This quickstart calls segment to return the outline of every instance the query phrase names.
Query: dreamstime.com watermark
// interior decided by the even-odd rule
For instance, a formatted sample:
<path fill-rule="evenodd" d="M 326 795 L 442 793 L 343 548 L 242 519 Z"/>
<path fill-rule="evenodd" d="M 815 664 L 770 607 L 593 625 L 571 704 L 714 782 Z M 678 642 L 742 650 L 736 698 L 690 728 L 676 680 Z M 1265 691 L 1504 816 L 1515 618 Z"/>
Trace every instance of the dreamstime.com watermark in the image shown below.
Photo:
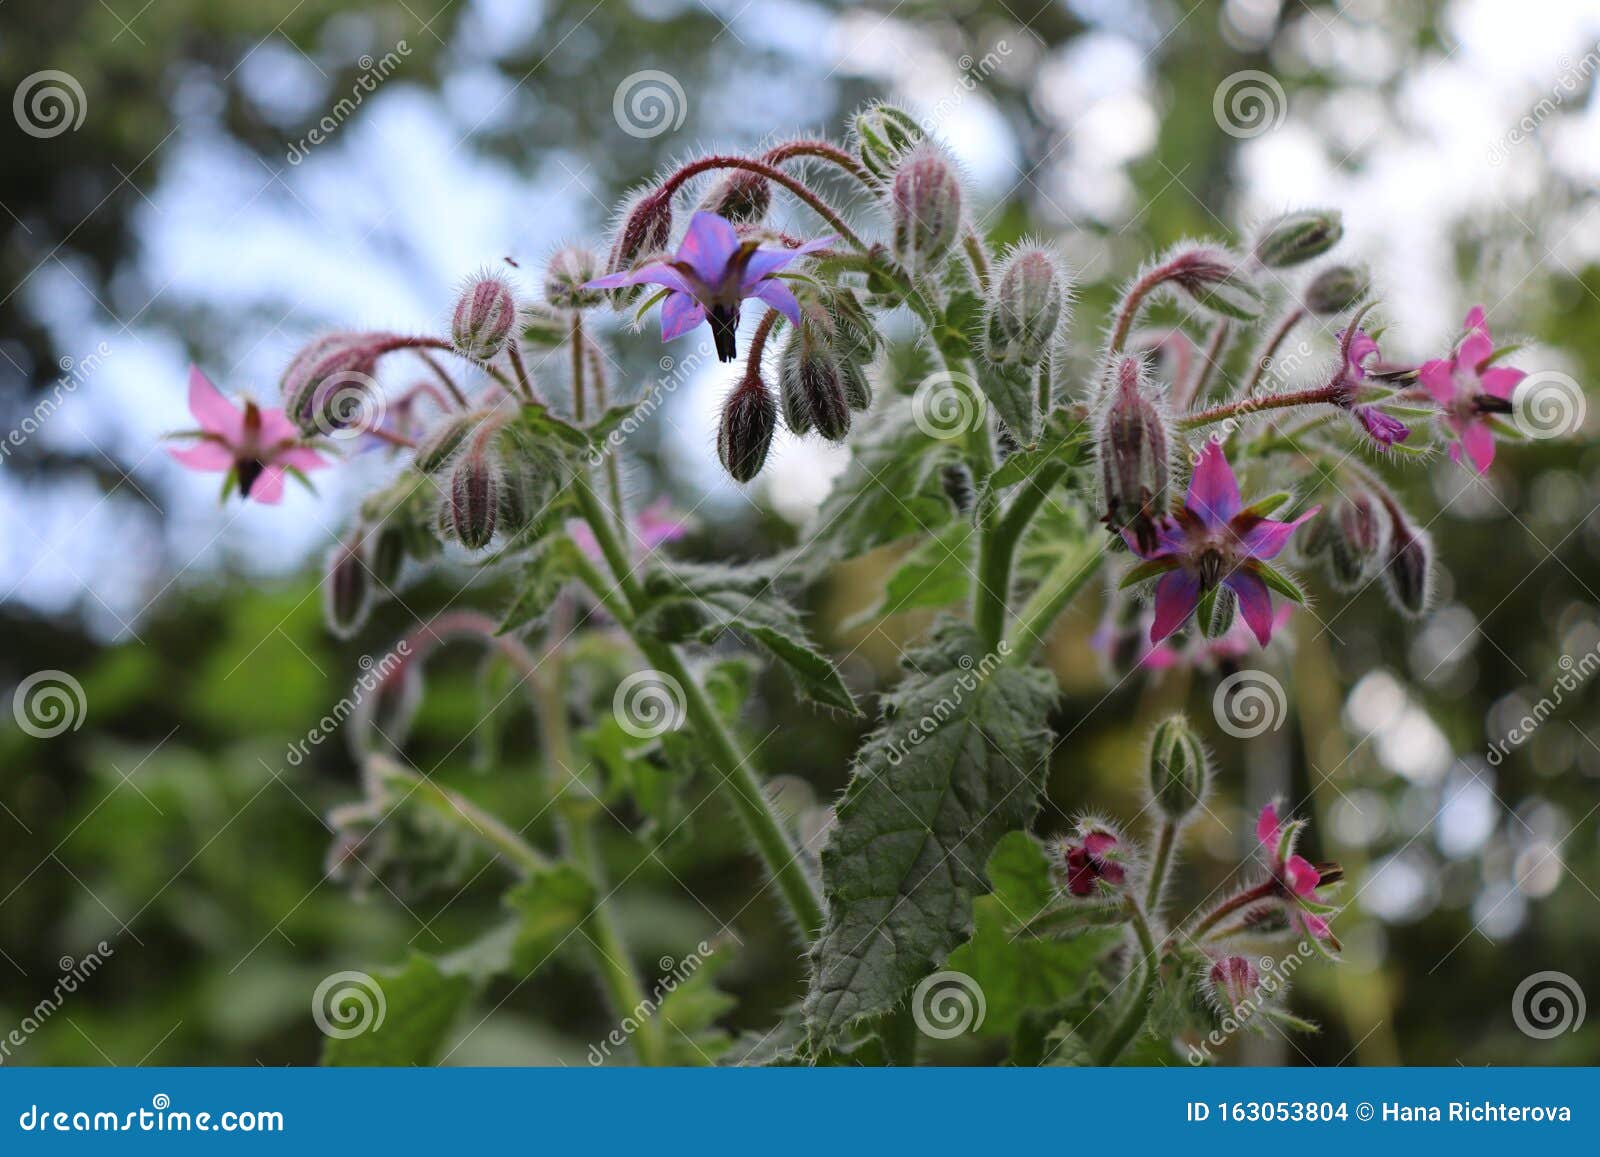
<path fill-rule="evenodd" d="M 95 945 L 94 949 L 78 960 L 64 955 L 59 961 L 60 974 L 50 994 L 38 1002 L 4 1037 L 0 1037 L 0 1065 L 10 1058 L 14 1050 L 23 1047 L 31 1036 L 62 1007 L 68 997 L 76 993 L 115 951 L 108 942 L 102 940 Z"/>
<path fill-rule="evenodd" d="M 399 668 L 412 656 L 412 647 L 408 641 L 403 640 L 376 662 L 371 656 L 362 656 L 358 664 L 363 669 L 350 694 L 340 699 L 307 733 L 304 739 L 292 742 L 286 750 L 286 760 L 290 766 L 297 767 L 318 747 L 336 732 L 356 713 L 368 695 L 374 692 Z"/>
<path fill-rule="evenodd" d="M 607 455 L 617 450 L 661 407 L 664 402 L 705 365 L 713 353 L 712 344 L 702 341 L 691 353 L 683 357 L 662 356 L 658 364 L 662 374 L 633 406 L 626 417 L 590 452 L 590 465 L 600 466 Z"/>
<path fill-rule="evenodd" d="M 1011 653 L 1010 643 L 1003 639 L 993 651 L 974 661 L 970 655 L 962 655 L 958 662 L 960 673 L 956 675 L 950 694 L 941 697 L 934 706 L 913 723 L 905 739 L 888 745 L 886 758 L 891 766 L 898 766 L 910 751 L 928 739 L 950 718 L 954 715 L 965 701 L 1003 662 Z"/>
<path fill-rule="evenodd" d="M 591 1044 L 587 1055 L 590 1066 L 600 1066 L 611 1057 L 613 1050 L 624 1046 L 641 1025 L 656 1014 L 667 997 L 694 974 L 715 952 L 714 947 L 704 940 L 682 959 L 675 961 L 670 957 L 663 957 L 658 963 L 664 975 L 656 982 L 647 996 L 625 1014 L 621 1022 L 597 1044 Z"/>
<path fill-rule="evenodd" d="M 309 154 L 311 149 L 328 141 L 362 104 L 365 98 L 375 92 L 382 82 L 394 73 L 411 53 L 408 43 L 403 39 L 397 42 L 395 48 L 376 60 L 370 55 L 363 55 L 357 62 L 363 71 L 351 88 L 349 95 L 340 98 L 329 111 L 300 140 L 291 143 L 286 154 L 286 161 L 292 166 L 298 166 Z"/>
<path fill-rule="evenodd" d="M 1549 93 L 1520 118 L 1505 135 L 1489 146 L 1487 157 L 1489 164 L 1497 167 L 1504 163 L 1512 149 L 1534 136 L 1545 121 L 1574 97 L 1582 97 L 1589 89 L 1589 82 L 1600 67 L 1600 44 L 1574 63 L 1569 57 L 1562 57 L 1558 62 L 1560 69 L 1555 82 Z"/>
<path fill-rule="evenodd" d="M 51 390 L 11 429 L 0 443 L 0 462 L 9 457 L 15 450 L 19 449 L 60 409 L 66 398 L 76 392 L 82 384 L 100 368 L 112 352 L 108 343 L 101 341 L 89 355 L 80 359 L 64 356 L 59 363 L 62 375 Z"/>
<path fill-rule="evenodd" d="M 1221 1047 L 1260 1014 L 1273 998 L 1287 989 L 1290 980 L 1303 964 L 1317 954 L 1314 945 L 1302 939 L 1293 951 L 1280 959 L 1264 955 L 1259 962 L 1260 980 L 1255 991 L 1222 1016 L 1217 1027 L 1212 1029 L 1199 1043 L 1189 1045 L 1187 1058 L 1191 1066 L 1199 1066 L 1213 1060 L 1213 1050 Z"/>
<path fill-rule="evenodd" d="M 18 1126 L 25 1133 L 139 1132 L 143 1133 L 234 1132 L 261 1132 L 282 1133 L 286 1129 L 283 1112 L 274 1110 L 224 1110 L 219 1112 L 172 1110 L 170 1095 L 158 1093 L 152 1097 L 150 1107 L 120 1112 L 104 1110 L 57 1110 L 33 1104 L 19 1115 Z"/>
<path fill-rule="evenodd" d="M 1534 732 L 1562 705 L 1567 695 L 1579 689 L 1600 667 L 1600 643 L 1576 660 L 1570 655 L 1562 655 L 1557 663 L 1565 673 L 1558 677 L 1548 692 L 1513 726 L 1507 730 L 1505 738 L 1491 743 L 1486 757 L 1491 766 L 1498 767 L 1510 752 L 1528 740 Z"/>

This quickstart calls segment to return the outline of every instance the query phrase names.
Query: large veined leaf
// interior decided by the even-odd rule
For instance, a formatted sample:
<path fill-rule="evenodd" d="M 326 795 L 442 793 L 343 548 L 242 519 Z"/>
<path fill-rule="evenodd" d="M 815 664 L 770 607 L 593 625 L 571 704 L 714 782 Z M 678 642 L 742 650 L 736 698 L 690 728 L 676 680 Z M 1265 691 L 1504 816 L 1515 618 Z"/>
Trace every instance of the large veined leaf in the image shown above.
<path fill-rule="evenodd" d="M 907 989 L 935 969 L 973 933 L 973 898 L 990 890 L 983 869 L 1004 833 L 1025 827 L 1035 812 L 1050 750 L 1050 733 L 1042 724 L 1054 695 L 1054 680 L 1042 670 L 1001 663 L 996 655 L 984 655 L 975 633 L 965 626 L 945 625 L 929 645 L 908 657 L 909 675 L 885 700 L 883 721 L 864 741 L 850 784 L 837 809 L 837 824 L 822 856 L 828 922 L 812 951 L 813 977 L 804 1008 L 811 1031 L 825 1041 L 858 1020 L 893 1009 Z"/>
<path fill-rule="evenodd" d="M 652 570 L 644 579 L 646 604 L 636 622 L 637 629 L 669 643 L 693 639 L 710 642 L 729 630 L 748 636 L 777 657 L 793 675 L 801 694 L 819 704 L 854 713 L 857 707 L 832 662 L 813 646 L 805 631 L 798 611 L 778 594 L 760 572 L 727 567 L 682 565 Z"/>
<path fill-rule="evenodd" d="M 970 521 L 960 520 L 949 524 L 937 534 L 920 543 L 903 557 L 886 584 L 882 598 L 875 606 L 854 617 L 847 627 L 918 609 L 944 607 L 966 598 L 974 580 L 977 531 Z"/>

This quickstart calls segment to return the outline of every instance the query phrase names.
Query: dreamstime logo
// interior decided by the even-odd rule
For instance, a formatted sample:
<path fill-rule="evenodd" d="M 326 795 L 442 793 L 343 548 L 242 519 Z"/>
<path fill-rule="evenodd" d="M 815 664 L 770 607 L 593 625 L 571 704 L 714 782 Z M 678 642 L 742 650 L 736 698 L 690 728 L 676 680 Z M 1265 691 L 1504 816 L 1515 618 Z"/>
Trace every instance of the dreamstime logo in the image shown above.
<path fill-rule="evenodd" d="M 1570 1031 L 1575 1032 L 1581 1028 L 1586 1014 L 1586 1001 L 1582 988 L 1572 976 L 1559 971 L 1548 970 L 1531 974 L 1519 984 L 1512 997 L 1512 1015 L 1518 1029 L 1533 1039 L 1550 1039 Z"/>
<path fill-rule="evenodd" d="M 79 960 L 65 954 L 58 959 L 59 976 L 50 993 L 37 1002 L 23 1017 L 21 1021 L 0 1040 L 0 1064 L 10 1059 L 14 1050 L 22 1047 L 64 1004 L 69 996 L 74 995 L 115 952 L 108 942 L 102 940 Z"/>
<path fill-rule="evenodd" d="M 1285 691 L 1277 679 L 1263 671 L 1251 669 L 1236 672 L 1225 679 L 1217 686 L 1212 703 L 1214 716 L 1219 726 L 1232 737 L 1244 739 L 1255 738 L 1270 730 L 1275 731 L 1281 727 L 1287 716 L 1287 699 Z"/>
<path fill-rule="evenodd" d="M 20 729 L 32 737 L 42 739 L 54 738 L 69 730 L 76 731 L 81 727 L 87 711 L 86 697 L 81 685 L 72 675 L 60 670 L 48 669 L 34 673 L 18 685 L 13 697 L 13 715 Z"/>
<path fill-rule="evenodd" d="M 636 739 L 652 739 L 681 727 L 686 713 L 685 695 L 681 684 L 669 674 L 653 669 L 632 672 L 619 683 L 613 698 L 613 713 L 622 730 Z"/>
<path fill-rule="evenodd" d="M 368 431 L 380 428 L 385 420 L 387 407 L 384 394 L 373 377 L 355 370 L 345 370 L 330 375 L 318 386 L 313 407 L 313 421 L 320 433 L 332 439 L 345 441 L 359 437 Z"/>
<path fill-rule="evenodd" d="M 695 375 L 712 355 L 714 347 L 708 342 L 702 342 L 687 356 L 676 358 L 668 354 L 661 357 L 658 364 L 662 375 L 632 407 L 626 417 L 590 452 L 590 465 L 599 466 L 609 453 L 617 449 L 642 426 L 681 385 Z"/>
<path fill-rule="evenodd" d="M 60 70 L 48 69 L 33 73 L 22 80 L 15 91 L 13 103 L 14 117 L 19 127 L 27 134 L 39 139 L 49 139 L 80 128 L 87 114 L 87 99 L 81 84 L 70 74 Z"/>
<path fill-rule="evenodd" d="M 386 1016 L 386 1000 L 380 984 L 368 973 L 351 970 L 332 973 L 319 983 L 312 996 L 312 1016 L 319 1030 L 331 1039 L 348 1039 L 381 1028 Z"/>
<path fill-rule="evenodd" d="M 885 758 L 890 765 L 897 767 L 910 751 L 929 739 L 963 704 L 1012 652 L 1009 641 L 1002 640 L 995 649 L 976 661 L 968 653 L 959 657 L 957 671 L 951 671 L 951 689 L 918 718 L 911 720 L 905 738 L 888 745 Z"/>
<path fill-rule="evenodd" d="M 951 1039 L 982 1027 L 986 1014 L 986 999 L 980 986 L 974 978 L 960 971 L 948 970 L 933 973 L 918 984 L 911 997 L 912 1017 L 918 1029 L 925 1035 L 935 1039 Z"/>
<path fill-rule="evenodd" d="M 642 998 L 633 1008 L 625 1010 L 622 1020 L 600 1043 L 591 1045 L 588 1052 L 589 1064 L 599 1066 L 611 1057 L 613 1050 L 622 1047 L 643 1024 L 658 1013 L 666 999 L 700 969 L 715 952 L 714 946 L 703 940 L 680 960 L 664 954 L 657 962 L 663 976 L 652 986 L 650 993 Z"/>
<path fill-rule="evenodd" d="M 1287 112 L 1287 99 L 1284 89 L 1275 77 L 1261 70 L 1248 69 L 1233 73 L 1224 79 L 1214 92 L 1213 111 L 1216 122 L 1223 131 L 1238 139 L 1251 139 L 1276 129 L 1283 123 Z"/>
<path fill-rule="evenodd" d="M 912 413 L 915 424 L 928 437 L 942 440 L 955 438 L 976 429 L 984 421 L 987 402 L 970 375 L 947 370 L 932 373 L 918 385 L 912 396 Z"/>
<path fill-rule="evenodd" d="M 1576 64 L 1568 57 L 1562 57 L 1558 62 L 1560 69 L 1556 81 L 1549 94 L 1532 107 L 1505 135 L 1490 146 L 1487 159 L 1492 166 L 1498 167 L 1507 159 L 1510 150 L 1536 134 L 1544 122 L 1566 103 L 1569 97 L 1578 96 L 1588 91 L 1590 82 L 1600 65 L 1600 47 L 1586 53 Z"/>
<path fill-rule="evenodd" d="M 108 343 L 101 341 L 87 356 L 76 359 L 69 355 L 63 355 L 57 363 L 62 375 L 50 393 L 40 398 L 32 408 L 0 442 L 0 460 L 7 458 L 14 450 L 22 447 L 63 405 L 67 397 L 75 393 L 88 378 L 100 369 L 112 352 Z"/>
<path fill-rule="evenodd" d="M 1491 742 L 1487 757 L 1492 766 L 1498 767 L 1510 751 L 1525 742 L 1565 701 L 1567 695 L 1578 690 L 1600 667 L 1600 644 L 1576 658 L 1564 653 L 1557 662 L 1563 673 L 1556 680 L 1549 694 L 1544 696 L 1512 726 L 1507 731 L 1504 739 Z"/>
<path fill-rule="evenodd" d="M 298 166 L 306 157 L 312 148 L 330 139 L 347 120 L 352 117 L 368 95 L 374 93 L 384 80 L 394 73 L 411 52 L 407 41 L 399 40 L 394 50 L 375 60 L 370 54 L 364 55 L 357 62 L 363 72 L 352 86 L 348 95 L 342 96 L 303 138 L 290 144 L 285 160 L 292 166 Z"/>
<path fill-rule="evenodd" d="M 1529 438 L 1540 440 L 1563 437 L 1577 432 L 1584 422 L 1586 414 L 1586 399 L 1580 383 L 1568 375 L 1552 370 L 1539 370 L 1528 374 L 1517 387 L 1513 400 L 1513 421 L 1519 431 Z"/>
<path fill-rule="evenodd" d="M 613 111 L 616 122 L 625 133 L 638 139 L 649 139 L 682 127 L 688 111 L 686 94 L 676 78 L 665 71 L 647 69 L 630 74 L 621 81 L 614 92 Z"/>
<path fill-rule="evenodd" d="M 1208 1032 L 1205 1038 L 1188 1046 L 1188 1061 L 1193 1066 L 1203 1065 L 1213 1059 L 1213 1050 L 1220 1048 L 1240 1030 L 1249 1027 L 1257 1016 L 1274 1000 L 1287 991 L 1291 980 L 1302 964 L 1312 958 L 1316 951 L 1311 943 L 1302 939 L 1291 953 L 1287 953 L 1280 959 L 1265 955 L 1259 959 L 1259 979 L 1254 989 L 1237 1003 L 1219 1010 L 1219 1017 L 1215 1027 Z"/>

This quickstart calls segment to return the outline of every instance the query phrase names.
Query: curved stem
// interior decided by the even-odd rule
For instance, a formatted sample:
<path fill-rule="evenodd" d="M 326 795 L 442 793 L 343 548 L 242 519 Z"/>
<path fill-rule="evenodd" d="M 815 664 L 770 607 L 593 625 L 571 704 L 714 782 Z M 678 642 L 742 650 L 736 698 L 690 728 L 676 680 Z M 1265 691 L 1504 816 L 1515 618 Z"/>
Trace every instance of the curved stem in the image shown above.
<path fill-rule="evenodd" d="M 1180 418 L 1177 423 L 1180 429 L 1187 431 L 1230 418 L 1266 411 L 1318 404 L 1336 404 L 1341 394 L 1336 386 L 1321 386 L 1280 394 L 1244 398 L 1233 402 L 1225 403 Z"/>
<path fill-rule="evenodd" d="M 366 759 L 368 770 L 384 779 L 404 784 L 435 812 L 444 817 L 506 859 L 521 875 L 526 876 L 549 870 L 552 866 L 551 861 L 497 818 L 453 791 L 383 755 L 371 754 Z"/>
<path fill-rule="evenodd" d="M 1044 639 L 1057 617 L 1097 573 L 1108 553 L 1105 545 L 1099 545 L 1091 557 L 1081 558 L 1075 554 L 1062 559 L 1046 576 L 1030 599 L 1018 613 L 1016 626 L 1008 637 L 1007 661 L 1021 663 L 1029 660 Z"/>
<path fill-rule="evenodd" d="M 1273 895 L 1277 887 L 1276 880 L 1268 880 L 1261 884 L 1237 894 L 1220 904 L 1207 915 L 1192 929 L 1185 932 L 1181 928 L 1177 931 L 1190 939 L 1197 940 L 1228 916 L 1253 904 L 1266 899 Z"/>
<path fill-rule="evenodd" d="M 1296 326 L 1307 315 L 1304 307 L 1297 307 L 1288 311 L 1269 335 L 1262 347 L 1255 357 L 1251 373 L 1243 390 L 1247 395 L 1259 384 L 1270 366 L 1273 355 Z"/>
<path fill-rule="evenodd" d="M 660 188 L 670 196 L 690 178 L 703 172 L 729 168 L 741 169 L 761 175 L 786 189 L 811 208 L 857 249 L 865 252 L 869 248 L 850 228 L 839 213 L 814 191 L 776 166 L 746 157 L 714 155 L 689 163 L 671 175 Z"/>
<path fill-rule="evenodd" d="M 1097 1052 L 1097 1059 L 1101 1065 L 1111 1065 L 1116 1061 L 1146 1020 L 1159 973 L 1157 949 L 1146 916 L 1135 899 L 1130 895 L 1124 901 L 1144 958 L 1137 966 L 1142 969 L 1140 984 Z"/>
<path fill-rule="evenodd" d="M 1170 819 L 1165 819 L 1160 829 L 1150 871 L 1145 900 L 1146 909 L 1154 916 L 1160 911 L 1168 871 L 1170 867 L 1178 829 L 1176 822 Z"/>
<path fill-rule="evenodd" d="M 978 605 L 988 611 L 988 618 L 977 623 L 981 637 L 992 647 L 999 643 L 1004 631 L 1015 555 L 1023 535 L 1032 519 L 1055 485 L 1067 473 L 1067 465 L 1050 461 L 1040 468 L 1014 498 L 1003 516 L 993 523 L 980 543 L 978 578 L 980 590 L 996 597 L 984 600 Z"/>
<path fill-rule="evenodd" d="M 777 165 L 796 157 L 810 157 L 826 160 L 863 183 L 867 183 L 870 177 L 854 156 L 827 141 L 812 139 L 801 139 L 785 142 L 770 149 L 760 158 L 767 163 Z"/>
<path fill-rule="evenodd" d="M 419 349 L 415 351 L 417 355 L 439 379 L 457 403 L 463 408 L 469 408 L 470 404 L 464 393 L 460 390 L 450 375 L 433 355 L 426 350 Z"/>
<path fill-rule="evenodd" d="M 1194 380 L 1186 386 L 1180 397 L 1175 400 L 1176 409 L 1185 409 L 1193 402 L 1204 397 L 1213 376 L 1222 358 L 1223 350 L 1232 331 L 1231 325 L 1225 318 L 1215 323 L 1194 373 Z"/>
<path fill-rule="evenodd" d="M 539 396 L 534 386 L 516 341 L 512 341 L 507 347 L 509 358 L 514 371 L 515 379 L 525 399 L 531 402 L 537 401 Z"/>

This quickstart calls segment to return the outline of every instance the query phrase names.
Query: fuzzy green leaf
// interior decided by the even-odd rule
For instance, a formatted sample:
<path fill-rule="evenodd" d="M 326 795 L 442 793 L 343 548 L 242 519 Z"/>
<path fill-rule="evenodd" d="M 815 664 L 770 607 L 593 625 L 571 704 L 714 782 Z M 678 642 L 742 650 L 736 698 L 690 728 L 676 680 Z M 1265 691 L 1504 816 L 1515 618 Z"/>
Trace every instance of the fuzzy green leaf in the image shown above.
<path fill-rule="evenodd" d="M 1041 725 L 1054 698 L 1054 680 L 1043 670 L 997 664 L 968 627 L 945 625 L 928 646 L 908 657 L 909 676 L 884 699 L 884 719 L 863 743 L 850 784 L 838 806 L 836 827 L 822 855 L 828 921 L 812 951 L 813 979 L 804 1007 L 809 1027 L 824 1042 L 861 1019 L 893 1009 L 908 988 L 935 969 L 973 932 L 973 898 L 990 889 L 984 870 L 992 849 L 1005 833 L 1025 826 L 1035 811 L 1050 752 L 1050 731 Z"/>
<path fill-rule="evenodd" d="M 1260 559 L 1254 560 L 1252 564 L 1268 587 L 1298 604 L 1305 604 L 1307 597 L 1306 593 L 1296 581 L 1284 572 Z"/>
<path fill-rule="evenodd" d="M 1037 391 L 1032 370 L 1018 366 L 1001 367 L 985 363 L 978 370 L 977 381 L 985 396 L 1018 443 L 1025 447 L 1032 447 L 1039 438 Z"/>
<path fill-rule="evenodd" d="M 926 540 L 904 556 L 885 586 L 883 596 L 875 606 L 851 619 L 846 627 L 852 627 L 916 609 L 947 606 L 966 597 L 972 582 L 977 532 L 971 523 L 963 520 L 951 523 L 938 534 Z"/>
<path fill-rule="evenodd" d="M 347 984 L 331 986 L 325 996 L 337 1000 L 342 991 L 347 999 L 333 1008 L 349 1015 L 356 1013 L 360 993 L 371 1003 L 346 1024 L 330 1015 L 331 1028 L 340 1035 L 330 1035 L 324 1045 L 323 1064 L 342 1066 L 402 1066 L 436 1064 L 452 1027 L 476 987 L 469 976 L 448 973 L 439 963 L 420 954 L 413 954 L 402 968 L 380 971 L 365 979 L 354 975 Z M 361 1023 L 367 1023 L 365 1031 L 351 1032 Z"/>
<path fill-rule="evenodd" d="M 503 634 L 537 624 L 543 620 L 562 589 L 575 573 L 575 545 L 563 535 L 548 537 L 538 542 L 530 553 L 522 559 L 523 566 L 515 598 L 503 618 L 497 633 Z"/>

